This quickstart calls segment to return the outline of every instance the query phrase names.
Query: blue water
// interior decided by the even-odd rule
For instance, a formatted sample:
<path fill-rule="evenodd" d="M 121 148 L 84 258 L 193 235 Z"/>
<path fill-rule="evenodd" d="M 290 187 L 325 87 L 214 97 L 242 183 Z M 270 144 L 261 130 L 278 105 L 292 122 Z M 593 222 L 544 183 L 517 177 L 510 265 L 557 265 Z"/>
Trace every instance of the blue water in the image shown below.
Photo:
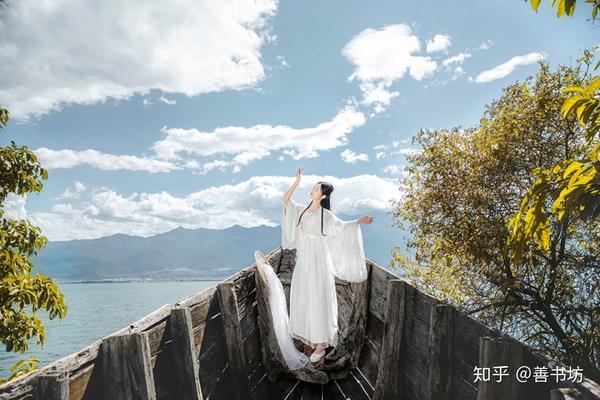
<path fill-rule="evenodd" d="M 95 341 L 125 327 L 164 305 L 176 302 L 188 296 L 218 283 L 217 281 L 170 281 L 168 282 L 119 282 L 97 283 L 58 283 L 59 289 L 64 295 L 68 310 L 66 317 L 62 319 L 58 318 L 51 320 L 47 317 L 47 312 L 43 310 L 36 312 L 46 328 L 46 339 L 43 349 L 38 345 L 35 337 L 30 340 L 28 352 L 23 353 L 6 352 L 4 346 L 0 345 L 0 376 L 5 377 L 10 375 L 10 367 L 17 361 L 35 355 L 40 359 L 39 368 L 49 363 L 86 347 Z"/>

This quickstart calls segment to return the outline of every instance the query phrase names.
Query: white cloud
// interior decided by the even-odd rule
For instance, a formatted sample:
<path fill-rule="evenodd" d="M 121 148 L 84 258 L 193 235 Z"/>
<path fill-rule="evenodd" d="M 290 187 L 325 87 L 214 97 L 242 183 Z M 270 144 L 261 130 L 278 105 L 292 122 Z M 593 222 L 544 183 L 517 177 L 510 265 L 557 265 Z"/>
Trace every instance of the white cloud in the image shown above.
<path fill-rule="evenodd" d="M 412 148 L 408 147 L 402 147 L 402 145 L 408 144 L 410 141 L 410 139 L 395 140 L 390 144 L 380 144 L 375 146 L 373 150 L 381 150 L 376 153 L 376 158 L 379 159 L 398 154 L 401 155 L 408 155 L 418 153 L 422 151 L 421 149 Z"/>
<path fill-rule="evenodd" d="M 73 188 L 69 187 L 66 188 L 60 195 L 53 197 L 53 199 L 58 200 L 62 200 L 75 199 L 80 197 L 81 193 L 85 191 L 86 189 L 85 185 L 79 181 L 75 181 L 74 185 L 73 183 Z"/>
<path fill-rule="evenodd" d="M 465 61 L 464 60 L 471 57 L 471 54 L 467 52 L 460 52 L 460 53 L 456 55 L 443 60 L 442 65 L 447 66 L 456 63 L 461 64 Z"/>
<path fill-rule="evenodd" d="M 383 82 L 371 83 L 373 82 L 362 82 L 360 85 L 361 91 L 363 92 L 364 96 L 362 104 L 367 105 L 373 105 L 375 114 L 381 113 L 390 105 L 393 98 L 399 95 L 399 92 L 395 91 L 391 91 L 387 89 L 390 86 Z"/>
<path fill-rule="evenodd" d="M 347 144 L 347 135 L 355 129 L 365 123 L 365 116 L 350 106 L 346 106 L 331 120 L 313 127 L 303 128 L 294 128 L 284 125 L 273 126 L 266 124 L 262 124 L 249 127 L 231 126 L 217 128 L 211 132 L 206 132 L 195 129 L 169 128 L 163 126 L 162 130 L 166 137 L 154 143 L 153 148 L 159 158 L 165 160 L 178 160 L 182 158 L 181 154 L 206 157 L 222 154 L 228 154 L 233 155 L 232 163 L 236 165 L 238 172 L 241 165 L 269 156 L 274 151 L 281 150 L 286 154 L 297 160 L 303 158 L 310 158 L 318 156 L 318 152 L 335 148 Z"/>
<path fill-rule="evenodd" d="M 158 100 L 168 105 L 174 105 L 176 104 L 176 100 L 172 100 L 167 98 L 164 96 L 160 96 Z"/>
<path fill-rule="evenodd" d="M 280 222 L 283 195 L 295 178 L 286 176 L 257 176 L 233 185 L 213 186 L 193 192 L 186 196 L 178 197 L 163 191 L 155 193 L 132 193 L 126 196 L 105 188 L 95 188 L 89 193 L 89 197 L 81 201 L 78 206 L 68 203 L 57 204 L 48 212 L 31 212 L 29 218 L 42 228 L 42 232 L 51 240 L 61 240 L 93 238 L 119 233 L 148 236 L 163 232 L 178 227 L 223 229 L 238 224 L 245 227 L 253 227 L 261 225 L 278 226 Z M 295 200 L 303 204 L 309 204 L 309 192 L 316 181 L 323 180 L 333 183 L 335 189 L 331 204 L 334 213 L 353 215 L 375 211 L 385 211 L 389 209 L 391 199 L 397 199 L 401 194 L 395 182 L 375 175 L 362 175 L 346 178 L 327 176 L 305 175 L 293 196 Z"/>
<path fill-rule="evenodd" d="M 167 135 L 153 144 L 154 156 L 119 155 L 104 153 L 93 149 L 81 150 L 64 149 L 54 150 L 43 147 L 34 150 L 42 165 L 47 169 L 68 168 L 85 165 L 104 170 L 118 170 L 141 171 L 155 173 L 186 169 L 192 170 L 196 174 L 204 174 L 217 168 L 224 171 L 226 167 L 231 167 L 231 172 L 237 173 L 241 171 L 241 167 L 268 156 L 274 151 L 280 151 L 296 160 L 317 157 L 320 152 L 347 145 L 348 141 L 347 135 L 365 123 L 365 115 L 355 110 L 353 106 L 347 105 L 330 120 L 309 128 L 294 128 L 283 125 L 274 126 L 262 124 L 249 127 L 231 126 L 216 129 L 211 132 L 205 132 L 193 129 L 170 128 L 164 127 L 160 130 Z M 230 155 L 231 159 L 218 159 L 198 160 L 193 157 L 210 157 Z M 63 196 L 70 196 L 72 193 L 63 193 Z"/>
<path fill-rule="evenodd" d="M 141 157 L 129 155 L 117 155 L 104 153 L 91 149 L 80 151 L 67 149 L 59 150 L 53 150 L 43 147 L 33 150 L 43 167 L 48 169 L 63 168 L 70 168 L 81 165 L 87 165 L 104 170 L 119 170 L 144 171 L 152 173 L 162 172 L 166 172 L 182 168 L 171 162 L 145 157 Z"/>
<path fill-rule="evenodd" d="M 382 171 L 391 175 L 400 175 L 405 176 L 408 174 L 407 173 L 402 166 L 395 164 L 390 164 L 382 169 Z"/>
<path fill-rule="evenodd" d="M 232 163 L 224 160 L 216 160 L 204 163 L 200 165 L 197 160 L 193 159 L 186 162 L 185 167 L 190 169 L 197 170 L 193 173 L 204 175 L 210 171 L 217 169 L 222 170 L 220 171 L 225 171 L 225 167 Z"/>
<path fill-rule="evenodd" d="M 409 155 L 416 154 L 422 152 L 422 150 L 421 149 L 407 148 L 402 148 L 388 153 L 388 157 L 390 155 L 400 154 L 401 155 Z"/>
<path fill-rule="evenodd" d="M 412 54 L 420 51 L 420 43 L 418 37 L 411 32 L 411 28 L 404 24 L 396 24 L 377 29 L 368 28 L 364 30 L 350 40 L 342 49 L 342 54 L 357 67 L 349 77 L 348 81 L 358 80 L 363 96 L 362 105 L 373 105 L 375 113 L 381 112 L 389 105 L 392 98 L 397 96 L 398 92 L 390 90 L 391 85 L 408 74 L 414 79 L 420 80 L 432 74 L 437 68 L 437 63 L 427 56 L 419 56 Z"/>
<path fill-rule="evenodd" d="M 451 80 L 456 80 L 465 73 L 463 68 L 461 65 L 464 61 L 472 56 L 471 52 L 467 51 L 468 52 L 461 52 L 453 56 L 447 58 L 442 61 L 442 65 L 446 68 L 445 69 L 449 74 Z M 445 85 L 448 81 L 441 81 L 440 84 Z"/>
<path fill-rule="evenodd" d="M 85 185 L 79 181 L 76 181 L 74 184 L 75 191 L 79 193 L 85 191 L 86 189 Z"/>
<path fill-rule="evenodd" d="M 216 168 L 217 168 L 223 171 L 225 166 L 229 165 L 230 164 L 226 161 L 222 160 L 213 160 L 215 161 L 208 162 L 203 164 L 202 169 L 202 173 L 204 174 Z"/>
<path fill-rule="evenodd" d="M 460 66 L 458 66 L 454 68 L 451 78 L 453 80 L 457 79 L 460 76 L 465 74 L 464 69 Z"/>
<path fill-rule="evenodd" d="M 533 52 L 528 54 L 511 58 L 510 60 L 491 69 L 482 72 L 473 80 L 477 83 L 485 83 L 505 77 L 514 71 L 516 67 L 537 63 L 541 59 L 545 57 L 544 53 L 537 52 Z"/>
<path fill-rule="evenodd" d="M 484 42 L 483 42 L 479 45 L 478 50 L 488 50 L 493 45 L 493 41 L 490 39 L 489 39 Z"/>
<path fill-rule="evenodd" d="M 364 153 L 357 154 L 351 150 L 350 149 L 346 149 L 340 154 L 343 161 L 347 163 L 355 163 L 358 161 L 369 161 L 368 155 Z"/>
<path fill-rule="evenodd" d="M 448 75 L 450 79 L 436 79 L 431 82 L 434 85 L 438 85 L 442 86 L 446 84 L 450 81 L 454 81 L 466 73 L 462 65 L 465 60 L 471 58 L 476 52 L 489 49 L 493 44 L 493 40 L 486 40 L 477 47 L 473 49 L 466 49 L 453 56 L 445 58 L 441 63 Z M 468 81 L 473 81 L 473 77 L 468 77 Z M 426 83 L 424 87 L 428 87 L 430 83 Z M 444 53 L 448 53 L 448 51 L 444 49 Z"/>
<path fill-rule="evenodd" d="M 287 61 L 285 57 L 286 56 L 281 55 L 277 55 L 276 58 L 280 63 L 282 67 L 286 68 L 290 67 L 290 66 Z"/>
<path fill-rule="evenodd" d="M 266 21 L 276 12 L 277 0 L 233 0 L 225 2 L 202 0 L 169 0 L 157 2 L 139 0 L 69 1 L 40 2 L 33 0 L 11 1 L 0 15 L 0 103 L 10 109 L 14 118 L 23 119 L 61 109 L 66 103 L 93 104 L 110 99 L 128 99 L 134 94 L 146 95 L 155 88 L 165 93 L 182 93 L 189 96 L 210 92 L 252 87 L 265 77 L 260 51 L 263 43 L 275 40 Z"/>
<path fill-rule="evenodd" d="M 446 51 L 451 45 L 451 37 L 448 35 L 440 34 L 436 34 L 432 39 L 427 41 L 426 45 L 426 49 L 427 53 Z"/>
<path fill-rule="evenodd" d="M 8 193 L 4 201 L 3 205 L 4 213 L 4 217 L 8 219 L 27 219 L 27 212 L 25 206 L 27 194 L 19 195 L 12 193 Z"/>

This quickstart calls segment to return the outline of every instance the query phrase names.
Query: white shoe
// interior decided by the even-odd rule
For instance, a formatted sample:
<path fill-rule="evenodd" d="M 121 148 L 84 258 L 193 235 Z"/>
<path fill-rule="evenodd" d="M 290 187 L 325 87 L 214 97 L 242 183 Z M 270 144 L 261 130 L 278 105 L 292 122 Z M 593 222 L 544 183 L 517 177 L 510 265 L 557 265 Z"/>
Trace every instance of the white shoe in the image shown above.
<path fill-rule="evenodd" d="M 310 357 L 310 361 L 314 363 L 315 363 L 324 357 L 324 356 L 326 352 L 324 348 L 320 353 L 317 353 L 313 352 Z"/>

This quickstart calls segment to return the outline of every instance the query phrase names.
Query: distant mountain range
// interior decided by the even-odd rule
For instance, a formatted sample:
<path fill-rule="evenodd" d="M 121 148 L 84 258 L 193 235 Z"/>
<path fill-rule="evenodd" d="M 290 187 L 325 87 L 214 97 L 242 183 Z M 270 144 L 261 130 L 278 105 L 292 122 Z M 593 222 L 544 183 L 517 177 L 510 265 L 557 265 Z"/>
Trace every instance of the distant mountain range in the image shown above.
<path fill-rule="evenodd" d="M 100 238 L 64 241 L 51 241 L 33 258 L 34 272 L 39 272 L 60 281 L 142 280 L 176 280 L 197 279 L 220 280 L 253 263 L 254 250 L 258 249 L 265 254 L 279 247 L 281 243 L 281 227 L 262 226 L 247 228 L 237 225 L 221 230 L 205 229 L 188 229 L 180 227 L 164 233 L 149 237 L 141 237 L 124 234 L 117 234 Z M 392 227 L 392 218 L 385 213 L 369 213 L 375 217 L 375 223 L 361 225 L 365 249 L 366 257 L 384 267 L 388 267 L 391 257 L 391 248 L 396 245 L 405 243 L 405 234 L 397 228 Z M 358 217 L 345 217 L 340 215 L 341 219 L 350 220 Z"/>

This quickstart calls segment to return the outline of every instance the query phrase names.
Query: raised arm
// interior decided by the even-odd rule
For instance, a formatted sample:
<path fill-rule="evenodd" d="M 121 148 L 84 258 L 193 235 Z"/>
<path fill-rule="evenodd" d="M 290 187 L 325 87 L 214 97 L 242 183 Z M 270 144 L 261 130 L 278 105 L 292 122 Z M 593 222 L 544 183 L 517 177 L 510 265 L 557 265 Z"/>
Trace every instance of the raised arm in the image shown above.
<path fill-rule="evenodd" d="M 374 218 L 374 217 L 369 215 L 365 215 L 356 220 L 356 223 L 361 224 L 369 224 L 373 222 Z"/>
<path fill-rule="evenodd" d="M 298 167 L 296 171 L 296 179 L 295 181 L 286 192 L 284 195 L 283 200 L 287 208 L 287 206 L 289 202 L 294 191 L 299 184 L 301 179 L 301 175 L 302 167 Z"/>

